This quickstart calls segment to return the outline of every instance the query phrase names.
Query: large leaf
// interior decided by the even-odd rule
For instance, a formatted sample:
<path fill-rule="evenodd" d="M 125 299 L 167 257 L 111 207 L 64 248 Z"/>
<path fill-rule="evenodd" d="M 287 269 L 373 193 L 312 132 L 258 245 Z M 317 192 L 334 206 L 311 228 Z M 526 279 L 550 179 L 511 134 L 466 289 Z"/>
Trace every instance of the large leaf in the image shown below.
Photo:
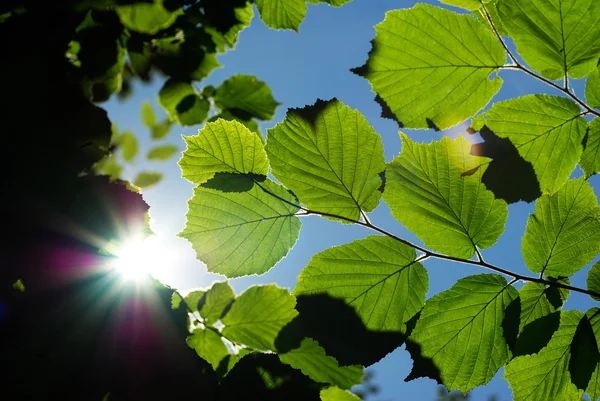
<path fill-rule="evenodd" d="M 537 94 L 526 96 L 501 102 L 495 103 L 490 110 L 473 120 L 473 126 L 479 130 L 484 124 L 498 136 L 502 138 L 507 138 L 515 145 L 521 157 L 532 164 L 542 192 L 554 192 L 563 185 L 568 178 L 578 162 L 582 152 L 582 143 L 587 127 L 585 119 L 581 115 L 581 111 L 575 103 L 563 97 Z"/>
<path fill-rule="evenodd" d="M 268 27 L 276 29 L 291 29 L 297 31 L 306 14 L 307 9 L 306 0 L 256 0 L 256 4 L 262 20 Z"/>
<path fill-rule="evenodd" d="M 566 75 L 576 78 L 582 78 L 586 75 L 595 67 L 600 54 L 600 3 L 596 0 L 504 0 L 498 2 L 498 9 L 504 28 L 514 40 L 520 56 L 534 69 L 547 78 L 557 80 L 562 78 Z"/>
<path fill-rule="evenodd" d="M 600 399 L 600 363 L 597 363 L 596 367 L 592 374 L 587 387 L 586 392 L 589 396 L 592 401 Z M 593 330 L 596 341 L 597 347 L 600 343 L 600 314 L 597 308 L 593 308 L 585 314 L 589 317 L 589 321 Z"/>
<path fill-rule="evenodd" d="M 586 177 L 589 177 L 600 172 L 600 118 L 596 118 L 590 122 L 584 143 L 585 145 L 579 162 L 580 166 L 584 172 Z"/>
<path fill-rule="evenodd" d="M 367 327 L 373 330 L 406 331 L 405 323 L 413 317 L 423 306 L 428 286 L 427 272 L 421 264 L 415 261 L 416 253 L 414 249 L 391 238 L 380 236 L 371 236 L 364 239 L 326 250 L 314 256 L 300 275 L 294 293 L 298 295 L 324 293 L 343 299 L 350 305 L 354 306 Z"/>
<path fill-rule="evenodd" d="M 533 272 L 556 277 L 561 276 L 569 276 L 582 268 L 594 258 L 600 250 L 600 208 L 593 190 L 586 180 L 580 178 L 568 181 L 555 195 L 544 195 L 538 200 L 533 214 L 529 217 L 522 243 L 522 251 L 527 267 Z"/>
<path fill-rule="evenodd" d="M 356 395 L 348 391 L 339 388 L 334 386 L 331 386 L 327 388 L 320 391 L 320 397 L 321 401 L 360 401 L 361 399 Z"/>
<path fill-rule="evenodd" d="M 190 82 L 184 81 L 180 81 L 173 79 L 169 79 L 163 86 L 159 92 L 159 101 L 161 105 L 167 112 L 172 120 L 177 122 L 184 126 L 196 125 L 201 123 L 207 118 L 210 107 L 209 101 L 199 96 L 192 86 Z"/>
<path fill-rule="evenodd" d="M 600 261 L 597 261 L 592 267 L 588 273 L 586 284 L 588 290 L 596 292 L 600 294 Z M 600 297 L 592 296 L 593 300 L 600 301 Z"/>
<path fill-rule="evenodd" d="M 317 101 L 315 105 L 299 109 L 290 109 L 284 121 L 268 131 L 266 150 L 272 167 L 272 174 L 281 182 L 293 191 L 306 206 L 317 211 L 335 214 L 351 219 L 358 219 L 362 211 L 372 211 L 378 204 L 381 194 L 378 190 L 382 182 L 379 175 L 385 168 L 381 139 L 360 113 L 334 99 L 329 101 Z"/>
<path fill-rule="evenodd" d="M 363 367 L 355 365 L 341 367 L 335 358 L 327 355 L 324 349 L 315 341 L 309 338 L 305 338 L 301 343 L 299 348 L 290 351 L 279 355 L 280 361 L 302 371 L 306 375 L 316 382 L 333 384 L 343 389 L 350 389 L 353 385 L 360 384 L 363 376 Z"/>
<path fill-rule="evenodd" d="M 181 10 L 172 12 L 164 8 L 162 0 L 154 0 L 154 2 L 139 3 L 124 5 L 116 7 L 116 11 L 121 21 L 125 27 L 138 32 L 152 35 L 168 27 L 174 23 L 178 15 L 181 14 Z"/>
<path fill-rule="evenodd" d="M 208 271 L 232 277 L 265 273 L 287 254 L 298 238 L 301 222 L 294 214 L 299 210 L 292 204 L 297 201 L 286 189 L 270 181 L 266 181 L 244 192 L 224 192 L 199 186 L 195 188 L 193 198 L 189 201 L 186 226 L 179 236 L 187 239 L 195 250 L 198 259 L 206 263 Z"/>
<path fill-rule="evenodd" d="M 208 290 L 200 301 L 199 312 L 203 319 L 208 323 L 216 323 L 221 317 L 228 306 L 234 301 L 235 295 L 232 289 L 227 282 L 217 282 Z"/>
<path fill-rule="evenodd" d="M 204 128 L 199 131 L 198 135 L 191 137 L 184 137 L 187 147 L 179 164 L 181 168 L 183 177 L 196 184 L 201 184 L 213 177 L 215 173 L 224 172 L 245 174 L 252 173 L 266 176 L 268 172 L 268 163 L 264 148 L 259 136 L 237 121 L 227 121 L 219 118 L 219 120 L 205 124 Z"/>
<path fill-rule="evenodd" d="M 586 81 L 585 94 L 586 99 L 589 105 L 590 106 L 595 108 L 600 109 L 600 65 L 590 73 Z"/>
<path fill-rule="evenodd" d="M 196 329 L 187 339 L 186 341 L 189 347 L 194 349 L 199 356 L 211 364 L 214 370 L 216 371 L 222 359 L 229 355 L 228 350 L 226 346 L 219 335 L 211 329 Z"/>
<path fill-rule="evenodd" d="M 223 82 L 216 90 L 214 97 L 215 104 L 223 110 L 228 110 L 243 117 L 255 117 L 262 120 L 270 120 L 274 117 L 275 110 L 279 104 L 273 97 L 270 89 L 265 82 L 257 80 L 255 76 L 247 75 L 237 74 Z"/>
<path fill-rule="evenodd" d="M 427 301 L 412 333 L 410 339 L 420 345 L 422 355 L 427 358 L 431 358 L 439 370 L 443 382 L 448 389 L 466 392 L 480 385 L 485 385 L 509 359 L 509 349 L 503 333 L 502 324 L 507 306 L 518 297 L 517 291 L 511 286 L 507 286 L 506 280 L 499 275 L 485 274 L 460 279 L 452 288 L 437 295 Z"/>
<path fill-rule="evenodd" d="M 178 149 L 177 145 L 160 145 L 153 148 L 148 152 L 147 157 L 148 160 L 159 160 L 164 161 L 169 159 L 177 153 Z"/>
<path fill-rule="evenodd" d="M 482 3 L 481 0 L 440 0 L 442 3 L 458 7 L 460 7 L 473 11 L 478 9 L 481 8 Z"/>
<path fill-rule="evenodd" d="M 388 164 L 386 171 L 386 187 L 383 198 L 390 207 L 393 216 L 422 240 L 426 245 L 434 250 L 458 257 L 469 258 L 475 254 L 476 248 L 487 248 L 494 244 L 503 231 L 508 212 L 505 201 L 494 199 L 493 193 L 487 190 L 480 180 L 485 168 L 479 168 L 482 158 L 470 155 L 471 144 L 461 136 L 454 140 L 444 137 L 441 141 L 428 144 L 417 144 L 402 133 L 403 147 L 401 155 Z M 469 175 L 462 174 L 471 170 L 475 170 Z"/>
<path fill-rule="evenodd" d="M 273 285 L 251 287 L 237 297 L 226 315 L 221 319 L 224 325 L 223 334 L 226 338 L 238 344 L 242 344 L 258 350 L 277 350 L 273 342 L 282 328 L 299 314 L 295 309 L 296 299 L 286 290 Z"/>
<path fill-rule="evenodd" d="M 520 356 L 512 360 L 505 368 L 504 376 L 512 389 L 515 400 L 539 401 L 581 399 L 581 395 L 572 383 L 568 368 L 570 357 L 570 347 L 578 324 L 583 314 L 578 311 L 562 311 L 559 329 L 555 332 L 547 346 L 538 353 L 531 355 Z"/>
<path fill-rule="evenodd" d="M 501 44 L 488 28 L 469 15 L 459 15 L 450 11 L 429 5 L 419 4 L 411 9 L 389 11 L 384 21 L 376 26 L 376 36 L 367 63 L 353 71 L 368 79 L 384 108 L 384 116 L 389 110 L 403 126 L 410 128 L 430 128 L 445 129 L 455 125 L 474 115 L 485 106 L 501 87 L 502 79 L 489 76 L 505 64 L 506 55 Z"/>

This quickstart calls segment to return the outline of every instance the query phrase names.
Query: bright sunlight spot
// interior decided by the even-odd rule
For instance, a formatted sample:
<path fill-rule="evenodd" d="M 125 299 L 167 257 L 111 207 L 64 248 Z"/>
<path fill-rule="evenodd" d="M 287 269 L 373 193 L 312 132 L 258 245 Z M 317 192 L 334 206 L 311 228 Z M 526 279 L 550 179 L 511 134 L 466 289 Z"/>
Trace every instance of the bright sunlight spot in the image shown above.
<path fill-rule="evenodd" d="M 151 236 L 143 240 L 136 240 L 125 244 L 113 253 L 117 256 L 114 266 L 122 275 L 124 279 L 128 280 L 139 281 L 145 279 L 149 275 L 162 282 L 169 281 L 169 277 L 172 267 L 173 257 L 167 248 L 157 236 Z"/>

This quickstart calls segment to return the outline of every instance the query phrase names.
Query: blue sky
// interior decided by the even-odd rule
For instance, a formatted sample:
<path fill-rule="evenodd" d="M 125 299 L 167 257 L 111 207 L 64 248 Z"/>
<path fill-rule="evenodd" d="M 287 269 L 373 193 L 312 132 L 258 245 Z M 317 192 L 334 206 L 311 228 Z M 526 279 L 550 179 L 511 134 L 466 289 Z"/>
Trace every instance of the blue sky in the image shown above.
<path fill-rule="evenodd" d="M 298 32 L 269 30 L 256 15 L 250 28 L 242 31 L 236 49 L 218 57 L 224 67 L 214 71 L 200 86 L 211 84 L 216 86 L 231 75 L 238 73 L 255 75 L 269 85 L 276 100 L 282 103 L 273 120 L 262 125 L 263 132 L 285 118 L 286 109 L 312 104 L 318 99 L 337 98 L 349 106 L 360 111 L 382 137 L 387 162 L 400 153 L 401 147 L 397 125 L 392 121 L 380 117 L 380 109 L 366 80 L 351 73 L 349 69 L 364 64 L 375 33 L 374 26 L 383 20 L 387 10 L 413 7 L 415 0 L 355 0 L 341 8 L 335 8 L 322 4 L 309 6 L 307 15 Z M 222 281 L 223 277 L 207 273 L 204 265 L 196 259 L 188 241 L 174 237 L 184 226 L 188 200 L 192 195 L 193 185 L 183 179 L 175 159 L 162 163 L 145 163 L 143 153 L 152 146 L 148 130 L 142 125 L 139 114 L 142 101 L 149 99 L 159 110 L 156 97 L 162 81 L 158 76 L 151 85 L 135 85 L 133 97 L 123 103 L 114 99 L 104 105 L 113 121 L 122 129 L 132 129 L 141 139 L 141 152 L 135 165 L 125 170 L 125 178 L 133 178 L 134 173 L 143 169 L 156 169 L 165 173 L 165 181 L 143 193 L 151 208 L 153 229 L 168 247 L 174 257 L 167 283 L 183 290 L 207 286 L 215 280 Z M 266 275 L 232 280 L 231 284 L 238 293 L 253 284 L 274 282 L 284 287 L 293 288 L 299 273 L 314 254 L 325 249 L 373 234 L 364 228 L 345 225 L 315 217 L 304 218 L 299 240 L 288 256 Z M 436 385 L 432 380 L 424 379 L 403 383 L 413 364 L 403 346 L 372 367 L 376 373 L 374 381 L 381 386 L 381 392 L 373 401 L 435 400 Z M 487 261 L 521 273 L 527 273 L 520 251 L 520 240 L 524 231 L 528 214 L 532 212 L 534 205 L 522 202 L 509 206 L 509 217 L 504 234 L 495 246 L 483 253 Z M 486 272 L 480 268 L 429 260 L 425 263 L 430 279 L 429 297 L 450 287 L 459 277 Z M 503 71 L 499 74 L 505 82 L 495 101 L 533 93 L 548 93 L 548 87 L 516 71 Z M 423 244 L 390 216 L 388 207 L 383 203 L 370 215 L 373 222 L 394 233 L 418 244 Z M 485 400 L 488 394 L 497 394 L 500 401 L 513 399 L 500 371 L 488 386 L 474 389 L 471 400 Z M 440 138 L 442 134 L 454 136 L 464 131 L 468 123 L 443 133 L 428 131 L 404 131 L 414 140 L 425 142 Z M 185 149 L 181 135 L 196 135 L 198 127 L 174 127 L 167 141 Z M 583 309 L 593 304 L 584 296 L 572 294 L 566 305 L 567 309 Z M 571 279 L 574 285 L 585 286 L 586 268 Z M 598 196 L 599 179 L 594 176 L 590 181 Z M 583 95 L 583 82 L 576 82 L 574 86 L 579 95 Z"/>

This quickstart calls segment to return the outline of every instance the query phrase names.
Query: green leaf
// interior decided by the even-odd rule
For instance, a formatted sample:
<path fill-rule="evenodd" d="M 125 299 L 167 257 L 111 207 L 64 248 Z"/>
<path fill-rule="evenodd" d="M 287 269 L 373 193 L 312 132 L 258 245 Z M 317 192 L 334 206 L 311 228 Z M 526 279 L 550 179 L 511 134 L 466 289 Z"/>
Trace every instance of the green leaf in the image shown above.
<path fill-rule="evenodd" d="M 200 314 L 205 321 L 210 324 L 216 323 L 221 317 L 227 306 L 234 300 L 235 296 L 234 292 L 227 282 L 217 282 L 208 290 L 203 298 L 202 305 L 199 310 Z"/>
<path fill-rule="evenodd" d="M 384 116 L 391 117 L 392 112 L 403 127 L 410 128 L 434 128 L 442 130 L 462 122 L 482 109 L 500 89 L 502 81 L 499 77 L 490 77 L 506 62 L 506 55 L 502 45 L 488 28 L 469 15 L 459 15 L 453 12 L 429 5 L 418 4 L 411 9 L 388 11 L 385 20 L 376 26 L 376 36 L 367 63 L 362 67 L 352 70 L 356 73 L 368 79 L 377 95 L 376 99 L 383 105 Z"/>
<path fill-rule="evenodd" d="M 222 110 L 230 110 L 231 113 L 238 114 L 242 117 L 247 113 L 247 117 L 255 117 L 262 120 L 270 120 L 274 117 L 275 110 L 279 104 L 273 97 L 270 89 L 265 82 L 259 81 L 255 76 L 247 75 L 237 74 L 223 82 L 216 90 L 214 97 L 215 104 Z"/>
<path fill-rule="evenodd" d="M 143 171 L 138 173 L 134 180 L 134 185 L 141 188 L 148 188 L 157 184 L 162 180 L 164 174 L 157 172 L 149 172 Z"/>
<path fill-rule="evenodd" d="M 184 137 L 187 147 L 179 164 L 182 171 L 182 176 L 191 182 L 197 184 L 205 183 L 217 173 L 226 172 L 243 174 L 250 173 L 267 176 L 268 170 L 268 162 L 263 145 L 259 137 L 242 124 L 236 121 L 228 121 L 220 119 L 214 122 L 206 123 L 203 129 L 199 130 L 198 135 L 191 137 Z"/>
<path fill-rule="evenodd" d="M 276 350 L 274 342 L 280 330 L 299 314 L 295 309 L 296 299 L 286 290 L 273 285 L 253 286 L 238 296 L 227 313 L 221 320 L 224 325 L 223 334 L 226 338 L 238 344 L 242 344 L 257 350 Z"/>
<path fill-rule="evenodd" d="M 169 120 L 165 120 L 158 123 L 151 128 L 151 137 L 153 140 L 157 140 L 161 139 L 165 137 L 169 134 L 172 124 Z"/>
<path fill-rule="evenodd" d="M 519 291 L 519 295 L 521 303 L 520 325 L 519 332 L 522 332 L 524 327 L 535 321 L 559 310 L 569 294 L 569 290 L 560 289 L 553 287 L 547 287 L 545 284 L 529 282 L 524 285 Z"/>
<path fill-rule="evenodd" d="M 594 68 L 600 56 L 600 43 L 597 39 L 600 35 L 600 3 L 595 0 L 504 0 L 498 2 L 498 10 L 504 27 L 515 42 L 520 56 L 535 70 L 547 78 L 554 80 L 560 79 L 567 75 L 576 78 L 582 78 Z"/>
<path fill-rule="evenodd" d="M 160 160 L 162 161 L 167 160 L 176 154 L 179 148 L 175 145 L 160 145 L 153 148 L 149 151 L 147 155 L 147 159 L 152 160 Z"/>
<path fill-rule="evenodd" d="M 586 177 L 589 177 L 600 172 L 600 118 L 596 118 L 591 121 L 584 141 L 584 148 L 579 161 L 580 166 L 584 172 Z"/>
<path fill-rule="evenodd" d="M 465 8 L 466 9 L 472 11 L 478 10 L 482 6 L 480 0 L 440 0 L 442 3 L 453 6 Z"/>
<path fill-rule="evenodd" d="M 586 81 L 585 93 L 585 97 L 589 105 L 590 106 L 597 109 L 600 109 L 600 65 L 597 68 L 591 71 Z"/>
<path fill-rule="evenodd" d="M 563 311 L 561 313 L 559 329 L 555 332 L 547 346 L 538 353 L 516 357 L 505 368 L 504 377 L 508 382 L 513 392 L 515 400 L 539 401 L 581 399 L 576 387 L 572 384 L 568 368 L 570 356 L 570 347 L 578 324 L 583 314 L 578 311 Z"/>
<path fill-rule="evenodd" d="M 327 355 L 324 349 L 314 340 L 310 338 L 305 338 L 301 343 L 299 348 L 278 355 L 282 362 L 302 371 L 307 376 L 313 380 L 320 383 L 329 383 L 337 386 L 343 389 L 350 389 L 353 385 L 360 384 L 364 373 L 362 366 L 355 365 L 341 367 L 335 358 Z"/>
<path fill-rule="evenodd" d="M 327 388 L 320 391 L 320 397 L 321 401 L 358 401 L 362 400 L 359 397 L 352 393 L 334 386 L 331 386 Z"/>
<path fill-rule="evenodd" d="M 203 299 L 205 294 L 206 294 L 206 291 L 202 290 L 196 290 L 189 293 L 184 297 L 184 301 L 185 301 L 189 309 L 193 312 L 198 312 L 199 303 Z"/>
<path fill-rule="evenodd" d="M 136 136 L 131 131 L 127 131 L 120 134 L 117 140 L 118 145 L 121 151 L 122 156 L 124 160 L 130 162 L 134 159 L 138 152 L 138 142 Z"/>
<path fill-rule="evenodd" d="M 272 174 L 282 183 L 292 190 L 307 207 L 321 212 L 330 213 L 354 220 L 358 219 L 362 211 L 370 212 L 378 205 L 381 194 L 378 190 L 382 182 L 379 174 L 385 169 L 383 150 L 380 137 L 368 123 L 362 114 L 335 99 L 329 101 L 318 101 L 312 106 L 308 106 L 302 109 L 289 109 L 285 120 L 269 130 L 266 151 L 272 167 Z"/>
<path fill-rule="evenodd" d="M 588 290 L 600 293 L 600 261 L 597 261 L 592 267 L 588 273 L 586 285 Z M 595 301 L 600 301 L 600 297 L 595 296 L 591 296 Z"/>
<path fill-rule="evenodd" d="M 307 7 L 305 0 L 256 0 L 256 4 L 262 20 L 269 27 L 275 29 L 290 29 L 298 31 L 300 24 L 306 15 Z"/>
<path fill-rule="evenodd" d="M 589 396 L 591 400 L 596 400 L 600 399 L 600 363 L 598 363 L 595 369 L 592 374 L 587 387 L 586 392 Z M 600 344 L 600 313 L 598 313 L 598 308 L 593 308 L 585 314 L 589 317 L 588 318 L 593 330 L 597 345 Z"/>
<path fill-rule="evenodd" d="M 249 191 L 239 193 L 218 191 L 200 186 L 195 188 L 193 198 L 189 201 L 186 226 L 179 236 L 188 240 L 196 252 L 197 258 L 207 264 L 208 271 L 231 277 L 265 273 L 287 254 L 297 240 L 301 224 L 300 220 L 294 215 L 299 209 L 292 205 L 297 201 L 285 188 L 270 181 L 265 181 L 259 185 L 255 184 Z"/>
<path fill-rule="evenodd" d="M 156 125 L 157 121 L 155 113 L 150 102 L 146 101 L 142 104 L 141 115 L 142 121 L 146 127 L 150 128 L 151 129 Z"/>
<path fill-rule="evenodd" d="M 401 155 L 388 164 L 386 171 L 386 188 L 383 195 L 394 217 L 415 234 L 431 249 L 456 257 L 469 258 L 475 254 L 476 247 L 484 249 L 492 246 L 503 232 L 508 213 L 506 202 L 494 198 L 493 193 L 485 188 L 481 181 L 484 170 L 480 165 L 482 158 L 470 155 L 471 144 L 461 136 L 453 140 L 445 137 L 440 141 L 435 141 L 429 144 L 418 144 L 412 141 L 402 133 L 403 147 Z M 462 173 L 474 170 L 473 174 L 462 176 Z"/>
<path fill-rule="evenodd" d="M 243 118 L 236 116 L 229 111 L 225 110 L 220 113 L 208 119 L 208 122 L 215 122 L 220 118 L 224 120 L 231 121 L 237 121 L 241 123 L 245 126 L 251 131 L 257 134 L 264 144 L 264 139 L 260 131 L 259 125 L 258 125 L 257 121 L 252 118 Z"/>
<path fill-rule="evenodd" d="M 228 350 L 221 338 L 216 332 L 210 329 L 196 329 L 189 337 L 188 335 L 186 342 L 188 346 L 196 351 L 199 356 L 211 364 L 214 370 L 216 371 L 222 359 L 229 355 Z"/>
<path fill-rule="evenodd" d="M 20 292 L 25 292 L 25 287 L 22 280 L 20 279 L 19 279 L 12 284 L 12 288 Z M 362 376 L 362 370 L 361 372 L 361 378 Z M 360 379 L 359 377 L 359 381 L 360 383 Z"/>
<path fill-rule="evenodd" d="M 532 272 L 544 274 L 548 276 L 570 276 L 582 268 L 594 258 L 600 250 L 600 208 L 593 190 L 586 180 L 581 178 L 570 180 L 554 195 L 544 195 L 538 200 L 533 214 L 529 217 L 525 233 L 522 242 L 522 253 L 527 266 Z"/>
<path fill-rule="evenodd" d="M 508 34 L 504 28 L 497 9 L 498 2 L 503 0 L 487 0 L 485 6 L 485 11 L 483 7 L 472 12 L 484 25 L 488 29 L 492 30 L 492 29 L 485 13 L 486 10 L 491 19 L 498 34 L 504 36 L 508 36 Z"/>
<path fill-rule="evenodd" d="M 555 192 L 565 183 L 578 162 L 583 150 L 582 143 L 587 127 L 586 121 L 581 115 L 581 111 L 575 103 L 563 97 L 537 94 L 495 103 L 489 111 L 473 120 L 473 126 L 478 129 L 485 124 L 490 129 L 498 136 L 502 138 L 507 138 L 515 145 L 521 157 L 532 164 L 542 192 Z"/>
<path fill-rule="evenodd" d="M 190 30 L 186 31 L 180 31 L 175 35 L 152 40 L 153 47 L 152 50 L 154 65 L 166 75 L 171 76 L 172 79 L 185 82 L 194 81 L 200 81 L 207 77 L 209 73 L 220 66 L 215 54 L 211 49 L 207 48 L 207 37 L 196 30 Z"/>
<path fill-rule="evenodd" d="M 499 369 L 509 360 L 509 349 L 503 334 L 502 324 L 507 306 L 518 297 L 518 293 L 512 286 L 508 286 L 506 280 L 499 275 L 484 274 L 461 279 L 452 288 L 437 295 L 427 301 L 423 309 L 410 338 L 421 346 L 422 355 L 427 358 L 431 358 L 439 369 L 444 385 L 450 390 L 469 391 L 478 386 L 487 384 Z"/>
<path fill-rule="evenodd" d="M 129 29 L 142 33 L 153 35 L 162 30 L 172 25 L 175 21 L 178 15 L 182 13 L 181 8 L 174 12 L 169 11 L 163 7 L 163 0 L 156 0 L 152 3 L 138 3 L 127 5 L 123 5 L 116 7 L 116 11 L 123 25 Z"/>
<path fill-rule="evenodd" d="M 185 81 L 178 81 L 174 79 L 169 79 L 160 90 L 159 95 L 159 101 L 161 105 L 168 113 L 172 121 L 175 121 L 184 126 L 196 125 L 202 123 L 208 116 L 210 105 L 208 101 L 200 97 L 189 82 Z"/>
<path fill-rule="evenodd" d="M 298 278 L 298 283 L 294 291 L 295 295 L 326 293 L 333 297 L 341 298 L 354 307 L 368 329 L 381 331 L 406 331 L 405 323 L 418 313 L 423 306 L 428 286 L 427 272 L 421 264 L 415 261 L 416 253 L 414 249 L 389 237 L 379 236 L 371 236 L 364 239 L 326 250 L 314 256 Z"/>

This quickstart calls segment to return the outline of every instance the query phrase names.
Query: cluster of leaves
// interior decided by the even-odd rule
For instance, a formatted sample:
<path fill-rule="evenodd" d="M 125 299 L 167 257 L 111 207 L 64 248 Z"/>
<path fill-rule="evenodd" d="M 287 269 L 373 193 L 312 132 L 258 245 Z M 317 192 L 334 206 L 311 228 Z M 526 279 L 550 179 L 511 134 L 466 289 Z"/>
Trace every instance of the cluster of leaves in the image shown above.
<path fill-rule="evenodd" d="M 319 299 L 322 314 L 330 315 L 326 304 L 338 301 L 358 317 L 370 335 L 389 335 L 390 341 L 372 341 L 361 349 L 348 346 L 356 332 L 338 340 L 354 353 L 351 357 L 327 341 L 327 335 L 290 323 L 278 333 L 284 338 L 291 326 L 304 340 L 292 352 L 274 343 L 280 358 L 314 347 L 323 347 L 319 355 L 336 358 L 338 366 L 369 365 L 404 342 L 415 363 L 407 380 L 428 376 L 452 390 L 467 392 L 490 381 L 501 367 L 516 400 L 581 399 L 586 392 L 592 400 L 600 399 L 599 308 L 586 311 L 560 310 L 572 290 L 600 299 L 600 261 L 590 268 L 586 288 L 571 287 L 568 278 L 595 260 L 600 250 L 600 208 L 588 178 L 599 171 L 599 115 L 600 3 L 590 0 L 554 1 L 539 0 L 515 1 L 447 0 L 443 3 L 469 8 L 473 14 L 461 14 L 428 4 L 390 12 L 379 26 L 367 63 L 353 71 L 369 80 L 386 117 L 394 118 L 402 127 L 446 129 L 473 117 L 471 133 L 478 131 L 486 142 L 472 145 L 463 137 L 418 144 L 401 132 L 402 153 L 386 165 L 380 137 L 363 116 L 335 99 L 288 111 L 286 119 L 268 131 L 265 147 L 258 136 L 236 121 L 219 120 L 206 124 L 197 136 L 186 138 L 187 147 L 180 162 L 183 177 L 198 185 L 189 204 L 186 227 L 179 235 L 188 240 L 209 271 L 232 277 L 266 273 L 291 250 L 299 235 L 302 216 L 314 215 L 361 226 L 380 233 L 315 254 L 301 273 L 293 293 L 298 299 L 299 320 L 304 320 L 300 298 Z M 486 262 L 481 252 L 495 244 L 503 232 L 510 204 L 519 200 L 536 201 L 523 236 L 522 252 L 526 267 L 536 276 L 523 275 Z M 494 273 L 464 277 L 448 289 L 426 300 L 428 276 L 423 263 L 434 258 L 477 265 Z M 496 103 L 480 114 L 500 88 L 503 80 L 495 74 L 505 69 L 518 70 L 549 85 L 557 94 L 533 94 Z M 426 245 L 415 245 L 374 225 L 367 216 L 384 199 L 394 217 Z M 227 321 L 221 334 L 236 346 L 249 344 L 255 350 L 266 349 L 252 340 L 270 327 L 263 324 L 241 338 L 227 336 Z M 580 99 L 571 88 L 570 79 L 586 78 L 586 100 Z M 197 353 L 217 366 L 230 356 L 223 351 L 218 358 L 203 349 Z M 506 46 L 503 36 L 513 39 L 522 60 Z M 319 373 L 298 364 L 302 372 L 319 382 Z M 578 163 L 586 176 L 574 179 Z M 328 379 L 339 387 L 338 376 Z M 518 291 L 514 284 L 526 282 Z"/>

